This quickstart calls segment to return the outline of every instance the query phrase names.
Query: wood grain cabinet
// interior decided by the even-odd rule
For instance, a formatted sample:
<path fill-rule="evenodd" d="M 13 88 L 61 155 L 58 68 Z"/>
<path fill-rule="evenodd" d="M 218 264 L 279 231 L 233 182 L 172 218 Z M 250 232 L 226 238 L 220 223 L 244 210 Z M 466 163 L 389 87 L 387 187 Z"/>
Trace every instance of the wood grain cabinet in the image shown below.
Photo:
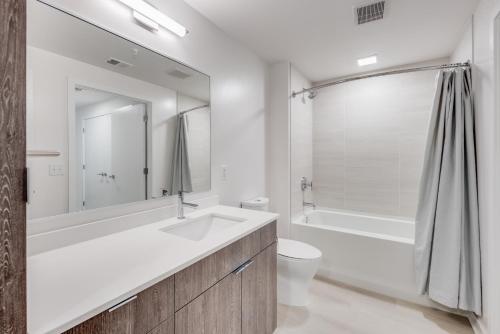
<path fill-rule="evenodd" d="M 273 333 L 277 326 L 277 274 L 277 243 L 274 242 L 254 258 L 252 265 L 245 269 L 242 273 L 242 334 L 269 334 Z"/>
<path fill-rule="evenodd" d="M 183 270 L 68 331 L 64 334 L 272 334 L 277 327 L 277 298 L 276 294 L 277 274 L 276 222 L 274 222 L 210 255 Z"/>

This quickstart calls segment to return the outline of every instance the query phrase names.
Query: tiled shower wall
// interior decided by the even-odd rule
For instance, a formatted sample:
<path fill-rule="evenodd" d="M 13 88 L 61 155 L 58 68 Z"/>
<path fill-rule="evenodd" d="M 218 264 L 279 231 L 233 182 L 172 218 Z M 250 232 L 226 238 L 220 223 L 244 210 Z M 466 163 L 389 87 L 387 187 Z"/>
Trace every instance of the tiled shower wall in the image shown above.
<path fill-rule="evenodd" d="M 416 211 L 419 181 L 423 161 L 428 123 L 434 95 L 436 71 L 429 71 L 367 79 L 335 86 L 321 90 L 313 102 L 313 155 L 314 199 L 317 205 L 324 207 L 393 216 L 414 217 Z"/>

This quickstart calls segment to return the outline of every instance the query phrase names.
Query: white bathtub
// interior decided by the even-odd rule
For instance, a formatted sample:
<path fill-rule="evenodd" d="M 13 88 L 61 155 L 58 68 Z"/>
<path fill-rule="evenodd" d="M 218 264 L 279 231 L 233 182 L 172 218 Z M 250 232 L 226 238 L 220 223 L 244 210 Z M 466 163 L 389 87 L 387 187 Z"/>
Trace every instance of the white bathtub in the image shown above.
<path fill-rule="evenodd" d="M 414 229 L 414 222 L 406 220 L 362 215 L 325 209 L 311 211 L 292 223 L 292 238 L 306 242 L 320 249 L 323 254 L 318 276 L 389 296 L 425 305 L 430 305 L 429 299 L 418 295 L 415 282 L 413 265 Z"/>

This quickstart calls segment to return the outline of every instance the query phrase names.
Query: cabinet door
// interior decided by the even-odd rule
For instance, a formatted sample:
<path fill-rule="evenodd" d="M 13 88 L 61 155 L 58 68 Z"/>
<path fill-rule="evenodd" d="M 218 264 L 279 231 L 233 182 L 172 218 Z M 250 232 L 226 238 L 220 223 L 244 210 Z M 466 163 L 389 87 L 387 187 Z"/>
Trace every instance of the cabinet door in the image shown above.
<path fill-rule="evenodd" d="M 65 334 L 133 334 L 134 320 L 134 309 L 136 300 L 132 298 L 108 310 L 103 312 L 63 333 Z"/>
<path fill-rule="evenodd" d="M 134 311 L 136 300 L 130 300 L 132 301 L 127 301 L 122 304 L 102 313 L 103 317 L 103 333 L 108 334 L 133 334 L 134 322 Z"/>
<path fill-rule="evenodd" d="M 277 244 L 273 243 L 267 248 L 254 258 L 254 262 L 242 272 L 242 334 L 272 334 L 277 326 Z"/>
<path fill-rule="evenodd" d="M 174 277 L 172 276 L 139 293 L 134 303 L 133 315 L 134 321 L 134 334 L 145 334 L 150 332 L 154 328 L 174 315 Z"/>
<path fill-rule="evenodd" d="M 260 252 L 260 229 L 247 236 L 233 243 L 179 272 L 175 276 L 175 310 L 177 311 L 183 307 L 241 265 Z"/>
<path fill-rule="evenodd" d="M 208 290 L 175 313 L 175 334 L 241 334 L 241 274 L 230 274 Z"/>

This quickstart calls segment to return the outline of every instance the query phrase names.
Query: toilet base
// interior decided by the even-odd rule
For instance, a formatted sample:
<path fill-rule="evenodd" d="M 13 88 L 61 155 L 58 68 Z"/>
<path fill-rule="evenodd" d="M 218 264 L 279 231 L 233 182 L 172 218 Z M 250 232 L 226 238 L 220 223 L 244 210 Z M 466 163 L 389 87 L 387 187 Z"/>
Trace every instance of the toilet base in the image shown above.
<path fill-rule="evenodd" d="M 284 258 L 279 256 L 278 259 L 278 288 L 277 293 L 278 303 L 291 306 L 306 306 L 309 302 L 309 289 L 313 278 L 317 271 L 319 265 L 320 259 L 309 260 L 303 261 Z"/>
<path fill-rule="evenodd" d="M 280 279 L 278 276 L 278 290 L 277 297 L 278 303 L 289 306 L 302 307 L 309 305 L 309 284 L 300 286 L 289 284 L 290 282 L 286 279 Z"/>

